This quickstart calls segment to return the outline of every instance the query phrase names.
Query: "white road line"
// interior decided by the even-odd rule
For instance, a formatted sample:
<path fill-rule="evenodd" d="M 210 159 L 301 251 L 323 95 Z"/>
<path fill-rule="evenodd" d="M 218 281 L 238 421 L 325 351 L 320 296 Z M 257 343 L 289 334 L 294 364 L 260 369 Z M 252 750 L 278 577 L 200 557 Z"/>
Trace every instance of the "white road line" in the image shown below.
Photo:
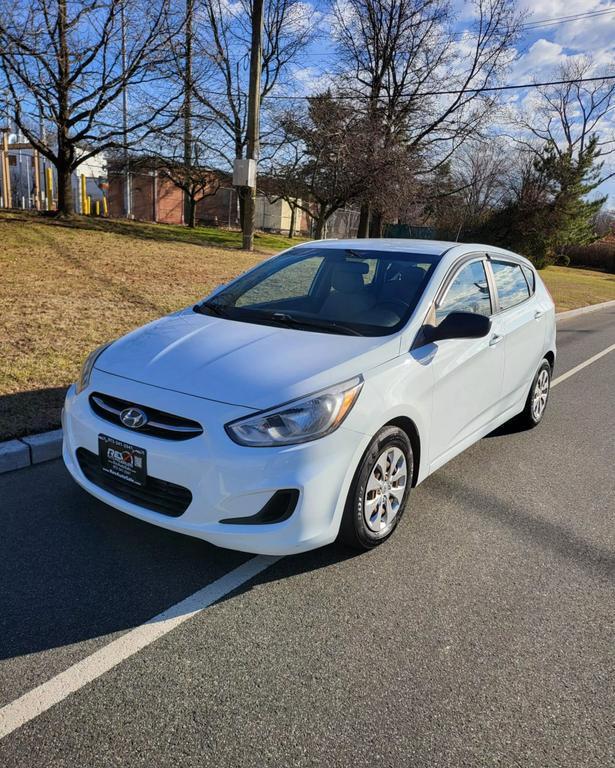
<path fill-rule="evenodd" d="M 38 716 L 70 695 L 124 661 L 256 576 L 281 558 L 271 556 L 258 556 L 252 558 L 217 580 L 139 626 L 131 630 L 51 679 L 28 692 L 0 709 L 0 739 Z"/>
<path fill-rule="evenodd" d="M 586 367 L 590 365 L 609 353 L 615 350 L 615 343 L 605 349 L 556 378 L 551 381 L 551 388 L 564 381 Z"/>

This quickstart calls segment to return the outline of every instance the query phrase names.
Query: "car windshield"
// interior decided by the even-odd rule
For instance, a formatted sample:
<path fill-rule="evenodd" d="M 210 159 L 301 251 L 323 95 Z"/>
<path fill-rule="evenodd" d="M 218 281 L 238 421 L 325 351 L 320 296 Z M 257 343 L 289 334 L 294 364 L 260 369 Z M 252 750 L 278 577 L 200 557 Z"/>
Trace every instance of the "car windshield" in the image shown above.
<path fill-rule="evenodd" d="M 303 330 L 370 336 L 391 334 L 404 325 L 416 306 L 439 258 L 435 255 L 355 248 L 314 247 L 297 247 L 264 262 L 219 292 L 208 301 L 197 305 L 195 311 L 245 322 L 287 326 Z"/>

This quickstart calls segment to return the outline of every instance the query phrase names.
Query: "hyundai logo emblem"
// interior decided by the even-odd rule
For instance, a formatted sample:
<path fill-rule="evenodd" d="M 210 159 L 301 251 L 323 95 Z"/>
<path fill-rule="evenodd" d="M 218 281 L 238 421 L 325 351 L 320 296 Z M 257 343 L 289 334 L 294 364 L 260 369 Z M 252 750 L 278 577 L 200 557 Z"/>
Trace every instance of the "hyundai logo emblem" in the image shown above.
<path fill-rule="evenodd" d="M 129 407 L 120 412 L 120 419 L 123 425 L 132 429 L 137 429 L 143 426 L 147 423 L 148 419 L 147 415 L 140 409 L 136 407 Z"/>

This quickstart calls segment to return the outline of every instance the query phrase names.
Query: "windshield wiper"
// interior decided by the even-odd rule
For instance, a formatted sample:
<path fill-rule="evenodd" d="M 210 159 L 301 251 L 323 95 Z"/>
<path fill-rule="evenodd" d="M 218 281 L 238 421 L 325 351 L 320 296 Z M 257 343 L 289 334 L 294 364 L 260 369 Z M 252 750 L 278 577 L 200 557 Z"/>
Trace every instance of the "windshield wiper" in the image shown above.
<path fill-rule="evenodd" d="M 206 302 L 204 303 L 195 305 L 193 309 L 196 312 L 202 314 L 213 314 L 220 317 L 228 317 L 228 313 L 227 308 L 223 305 L 219 303 L 213 302 Z"/>
<path fill-rule="evenodd" d="M 255 311 L 249 314 L 254 314 L 255 318 L 274 321 L 275 323 L 289 327 L 303 327 L 323 330 L 329 332 L 337 332 L 349 335 L 364 336 L 359 331 L 349 326 L 332 321 L 319 320 L 310 318 L 299 318 L 284 312 L 277 312 Z M 229 317 L 228 307 L 218 302 L 205 302 L 194 306 L 193 311 L 202 314 L 211 314 L 221 317 Z M 243 318 L 243 320 L 250 321 L 248 317 Z"/>
<path fill-rule="evenodd" d="M 281 324 L 288 326 L 301 326 L 328 331 L 339 332 L 350 335 L 363 336 L 359 331 L 352 327 L 332 321 L 319 320 L 310 318 L 299 318 L 287 313 L 279 312 L 273 312 L 269 317 L 273 320 Z"/>

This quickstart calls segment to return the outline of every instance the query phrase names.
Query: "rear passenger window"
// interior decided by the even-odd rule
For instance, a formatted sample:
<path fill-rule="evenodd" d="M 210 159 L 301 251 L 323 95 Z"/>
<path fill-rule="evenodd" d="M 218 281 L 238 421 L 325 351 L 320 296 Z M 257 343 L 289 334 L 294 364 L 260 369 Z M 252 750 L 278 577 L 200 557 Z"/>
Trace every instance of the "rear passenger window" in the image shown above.
<path fill-rule="evenodd" d="M 446 293 L 442 302 L 436 310 L 436 323 L 440 322 L 444 317 L 453 312 L 469 312 L 489 316 L 492 311 L 489 288 L 484 266 L 482 261 L 475 261 L 463 267 L 454 279 Z"/>
<path fill-rule="evenodd" d="M 496 261 L 491 262 L 498 294 L 500 309 L 504 310 L 514 306 L 528 299 L 530 294 L 528 286 L 520 265 L 508 262 Z"/>

